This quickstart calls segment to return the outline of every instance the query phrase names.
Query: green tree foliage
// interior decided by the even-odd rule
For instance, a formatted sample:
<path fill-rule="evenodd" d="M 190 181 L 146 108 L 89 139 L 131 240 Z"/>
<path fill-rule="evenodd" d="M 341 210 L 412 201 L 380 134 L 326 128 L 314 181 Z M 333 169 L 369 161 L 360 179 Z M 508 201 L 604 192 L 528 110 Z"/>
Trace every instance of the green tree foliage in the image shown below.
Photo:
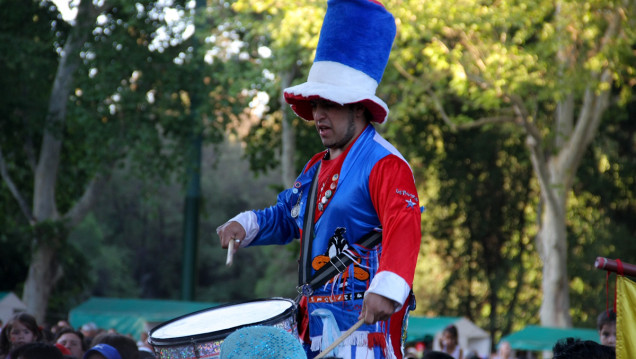
<path fill-rule="evenodd" d="M 440 190 L 431 205 L 428 222 L 435 222 L 430 235 L 439 240 L 434 244 L 429 244 L 436 252 L 428 254 L 438 255 L 447 264 L 444 285 L 433 302 L 424 304 L 449 315 L 465 316 L 494 333 L 500 331 L 509 332 L 515 322 L 532 322 L 538 306 L 539 291 L 532 279 L 538 275 L 536 253 L 527 214 L 536 206 L 536 189 L 531 182 L 531 166 L 524 152 L 523 144 L 504 131 L 483 131 L 478 129 L 459 134 L 448 133 L 444 136 L 445 152 L 436 163 L 439 167 Z M 529 268 L 521 264 L 525 262 L 533 266 Z"/>
<path fill-rule="evenodd" d="M 568 247 L 566 218 L 572 184 L 584 154 L 597 132 L 604 112 L 612 102 L 622 103 L 631 96 L 630 82 L 633 78 L 633 54 L 628 50 L 634 42 L 633 21 L 634 3 L 608 1 L 589 2 L 584 5 L 574 1 L 544 2 L 457 2 L 431 1 L 421 4 L 396 1 L 386 5 L 395 9 L 398 20 L 398 45 L 392 56 L 393 71 L 400 74 L 387 76 L 397 80 L 382 88 L 390 97 L 394 109 L 412 118 L 436 114 L 450 130 L 507 123 L 517 124 L 517 130 L 509 135 L 524 138 L 540 190 L 536 248 L 542 261 L 542 290 L 541 323 L 548 325 L 571 326 L 567 269 Z M 616 96 L 610 96 L 611 85 L 617 86 Z"/>
<path fill-rule="evenodd" d="M 567 277 L 562 286 L 569 289 L 567 314 L 573 325 L 593 327 L 596 313 L 605 307 L 605 273 L 592 267 L 597 255 L 636 263 L 635 185 L 636 170 L 633 86 L 634 3 L 615 1 L 467 2 L 388 0 L 383 3 L 397 17 L 398 37 L 378 93 L 391 108 L 389 123 L 377 129 L 403 153 L 413 167 L 423 206 L 423 242 L 414 286 L 419 314 L 467 316 L 491 332 L 493 339 L 528 324 L 539 323 L 545 253 L 540 234 L 547 199 L 562 192 Z M 99 205 L 73 234 L 71 242 L 82 253 L 97 253 L 85 264 L 64 239 L 56 247 L 65 254 L 64 275 L 51 303 L 52 310 L 63 312 L 60 296 L 111 295 L 176 298 L 179 279 L 181 176 L 169 174 L 182 168 L 193 130 L 201 130 L 207 140 L 220 141 L 227 132 L 247 141 L 245 154 L 260 175 L 280 167 L 285 108 L 279 100 L 283 82 L 305 82 L 324 12 L 325 1 L 295 3 L 264 0 L 242 0 L 231 2 L 211 1 L 196 19 L 196 37 L 180 38 L 184 24 L 171 26 L 156 2 L 108 2 L 80 54 L 65 126 L 53 129 L 64 136 L 57 195 L 61 212 L 72 208 L 95 173 L 108 173 L 113 164 L 122 165 L 112 175 L 116 181 L 102 187 Z M 205 152 L 218 166 L 204 164 L 204 204 L 196 299 L 209 301 L 229 301 L 271 296 L 292 296 L 296 273 L 294 246 L 240 250 L 228 269 L 214 233 L 217 226 L 240 211 L 269 205 L 281 184 L 267 176 L 252 179 L 238 157 L 222 158 L 238 152 L 224 148 Z M 9 120 L 0 122 L 4 168 L 30 203 L 38 145 L 43 132 L 49 94 L 61 48 L 72 28 L 58 18 L 55 9 L 5 0 L 0 7 L 20 16 L 2 15 L 1 65 L 9 70 L 0 80 L 0 105 Z M 65 234 L 53 220 L 32 226 L 9 191 L 0 191 L 3 230 L 0 234 L 3 258 L 28 258 L 32 247 L 23 240 L 43 231 Z M 296 173 L 320 146 L 312 125 L 294 117 Z M 587 147 L 569 157 L 561 154 L 578 135 L 574 128 L 583 123 L 599 130 L 586 133 Z M 545 188 L 545 166 L 553 170 L 565 168 L 566 158 L 576 163 L 563 180 Z M 270 95 L 264 118 L 259 118 L 249 103 L 260 90 Z M 25 260 L 2 262 L 3 273 L 24 273 Z M 171 8 L 189 20 L 194 9 L 176 1 Z M 596 107 L 597 122 L 587 122 L 586 111 Z M 8 282 L 19 288 L 24 278 Z M 92 268 L 83 277 L 79 268 Z M 25 96 L 11 96 L 15 88 Z"/>
<path fill-rule="evenodd" d="M 171 174 L 179 175 L 185 168 L 183 159 L 188 157 L 193 131 L 203 134 L 207 143 L 223 140 L 226 125 L 237 118 L 252 97 L 242 84 L 236 85 L 233 80 L 246 62 L 227 50 L 231 44 L 223 42 L 224 5 L 220 3 L 210 10 L 219 26 L 212 28 L 210 36 L 220 40 L 217 49 L 220 55 L 203 69 L 203 57 L 195 43 L 199 37 L 185 36 L 188 25 L 193 25 L 193 10 L 182 1 L 171 2 L 141 1 L 133 3 L 114 0 L 96 4 L 86 1 L 80 2 L 78 15 L 72 27 L 65 24 L 49 2 L 6 2 L 2 36 L 12 40 L 3 43 L 2 66 L 10 76 L 3 80 L 3 89 L 23 88 L 21 96 L 0 103 L 8 117 L 2 124 L 0 161 L 3 181 L 23 214 L 22 222 L 33 227 L 30 265 L 23 298 L 36 317 L 43 319 L 49 291 L 62 276 L 56 252 L 66 246 L 66 234 L 86 215 L 95 195 L 107 179 L 113 167 L 127 163 L 131 175 L 147 179 L 169 179 Z M 198 110 L 207 116 L 191 117 L 193 94 L 200 95 Z M 34 23 L 27 33 L 23 31 L 24 23 Z M 46 233 L 43 228 L 61 230 Z M 57 270 L 43 271 L 38 268 L 52 268 Z M 37 66 L 29 66 L 33 57 Z"/>
<path fill-rule="evenodd" d="M 253 47 L 266 48 L 271 52 L 270 56 L 260 58 L 255 67 L 269 74 L 273 78 L 263 84 L 262 90 L 268 93 L 270 100 L 268 104 L 269 110 L 264 119 L 251 128 L 245 139 L 247 144 L 246 155 L 253 169 L 260 172 L 271 170 L 285 161 L 285 149 L 290 148 L 293 152 L 293 176 L 295 176 L 305 164 L 309 156 L 321 149 L 320 141 L 315 135 L 314 126 L 295 116 L 286 104 L 281 104 L 282 91 L 284 87 L 306 81 L 307 76 L 317 44 L 318 36 L 326 8 L 326 2 L 313 0 L 292 3 L 274 0 L 240 0 L 231 4 L 242 24 L 250 23 L 246 30 Z M 286 143 L 285 133 L 286 121 L 292 129 L 294 144 L 290 145 Z"/>
<path fill-rule="evenodd" d="M 180 299 L 182 256 L 182 211 L 184 199 L 179 184 L 135 179 L 125 170 L 116 171 L 91 214 L 71 235 L 70 240 L 81 252 L 89 254 L 90 261 L 86 268 L 92 282 L 78 298 L 85 299 L 90 296 Z M 226 143 L 216 148 L 209 146 L 205 149 L 202 167 L 202 191 L 204 200 L 197 257 L 197 274 L 195 300 L 220 303 L 276 296 L 292 296 L 295 290 L 296 268 L 295 253 L 273 247 L 260 247 L 238 250 L 231 268 L 225 265 L 226 251 L 220 248 L 215 228 L 237 213 L 255 206 L 259 208 L 269 205 L 276 192 L 269 187 L 278 181 L 271 175 L 253 179 L 246 163 L 240 159 L 241 147 L 237 144 Z"/>

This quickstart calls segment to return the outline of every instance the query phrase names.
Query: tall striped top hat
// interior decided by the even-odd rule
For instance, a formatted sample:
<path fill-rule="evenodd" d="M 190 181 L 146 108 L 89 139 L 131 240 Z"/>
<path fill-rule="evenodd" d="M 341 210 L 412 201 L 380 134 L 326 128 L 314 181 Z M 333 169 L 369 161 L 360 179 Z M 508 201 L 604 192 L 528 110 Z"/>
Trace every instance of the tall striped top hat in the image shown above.
<path fill-rule="evenodd" d="M 361 103 L 370 111 L 375 122 L 382 123 L 386 120 L 389 111 L 387 104 L 374 94 L 382 78 L 396 33 L 395 18 L 376 0 L 329 0 L 317 47 L 315 59 L 308 76 L 307 82 L 284 90 L 284 97 L 298 116 L 309 121 L 313 120 L 311 100 L 320 98 L 341 104 Z"/>

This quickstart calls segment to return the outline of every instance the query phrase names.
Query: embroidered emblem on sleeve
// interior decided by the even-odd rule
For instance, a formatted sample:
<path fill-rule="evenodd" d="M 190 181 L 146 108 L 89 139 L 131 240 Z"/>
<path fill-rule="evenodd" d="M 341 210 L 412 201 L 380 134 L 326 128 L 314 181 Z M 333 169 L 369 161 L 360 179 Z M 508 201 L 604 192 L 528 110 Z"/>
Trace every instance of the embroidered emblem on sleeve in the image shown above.
<path fill-rule="evenodd" d="M 405 203 L 406 201 L 406 207 L 407 209 L 412 208 L 418 208 L 417 204 L 418 204 L 417 200 L 417 196 L 410 193 L 404 190 L 401 190 L 396 188 L 395 193 L 401 196 L 406 197 L 408 198 L 404 199 Z"/>

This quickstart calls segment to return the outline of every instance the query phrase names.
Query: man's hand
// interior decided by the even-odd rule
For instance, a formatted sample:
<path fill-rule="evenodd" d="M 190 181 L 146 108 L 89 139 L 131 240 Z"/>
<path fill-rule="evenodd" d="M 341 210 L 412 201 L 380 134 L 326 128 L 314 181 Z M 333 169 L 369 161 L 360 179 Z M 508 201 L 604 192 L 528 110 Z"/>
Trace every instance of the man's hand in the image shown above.
<path fill-rule="evenodd" d="M 245 239 L 246 235 L 245 229 L 238 222 L 234 221 L 230 221 L 217 228 L 217 233 L 219 237 L 222 248 L 228 248 L 230 241 L 236 241 L 234 246 L 235 250 L 239 247 L 241 241 Z"/>
<path fill-rule="evenodd" d="M 381 321 L 388 320 L 395 311 L 395 309 L 398 305 L 396 302 L 383 296 L 373 293 L 367 292 L 364 297 L 362 311 L 358 318 L 359 319 L 364 319 L 365 324 L 372 324 Z"/>

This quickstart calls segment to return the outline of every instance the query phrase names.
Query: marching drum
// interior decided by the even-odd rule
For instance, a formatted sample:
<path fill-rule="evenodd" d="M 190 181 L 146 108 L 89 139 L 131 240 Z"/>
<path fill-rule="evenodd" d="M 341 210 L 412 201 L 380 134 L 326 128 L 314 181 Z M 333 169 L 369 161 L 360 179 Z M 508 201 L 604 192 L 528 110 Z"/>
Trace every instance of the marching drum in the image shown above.
<path fill-rule="evenodd" d="M 298 338 L 296 322 L 296 302 L 283 298 L 269 298 L 229 304 L 199 311 L 170 320 L 157 326 L 150 331 L 148 341 L 153 347 L 157 358 L 174 359 L 207 358 L 219 358 L 221 344 L 226 337 L 234 331 L 244 327 L 258 325 L 280 327 Z"/>

